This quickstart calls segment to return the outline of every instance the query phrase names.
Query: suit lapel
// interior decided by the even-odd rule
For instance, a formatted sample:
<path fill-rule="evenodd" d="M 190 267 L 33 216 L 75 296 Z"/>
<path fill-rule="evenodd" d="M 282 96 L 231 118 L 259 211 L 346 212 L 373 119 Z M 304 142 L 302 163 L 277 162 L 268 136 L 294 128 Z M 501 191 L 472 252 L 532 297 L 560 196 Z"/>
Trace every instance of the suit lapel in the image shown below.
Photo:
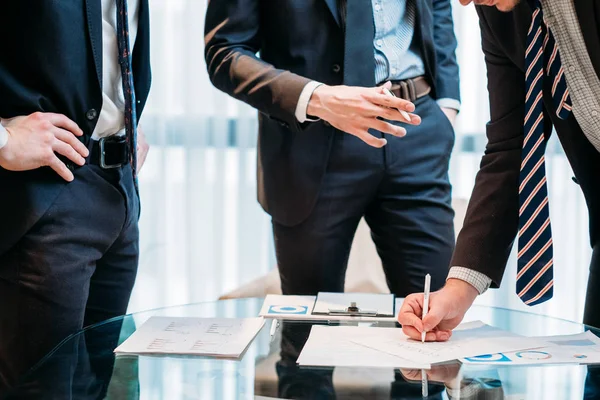
<path fill-rule="evenodd" d="M 324 0 L 326 3 L 335 20 L 337 24 L 341 27 L 341 22 L 339 13 L 338 4 L 337 5 L 338 0 Z"/>
<path fill-rule="evenodd" d="M 86 6 L 87 20 L 90 43 L 92 49 L 99 86 L 102 87 L 102 45 L 102 10 L 101 1 L 97 0 L 85 0 Z"/>
<path fill-rule="evenodd" d="M 600 0 L 574 0 L 576 10 L 581 30 L 583 34 L 586 46 L 597 75 L 600 77 L 600 32 L 597 25 L 600 24 Z"/>

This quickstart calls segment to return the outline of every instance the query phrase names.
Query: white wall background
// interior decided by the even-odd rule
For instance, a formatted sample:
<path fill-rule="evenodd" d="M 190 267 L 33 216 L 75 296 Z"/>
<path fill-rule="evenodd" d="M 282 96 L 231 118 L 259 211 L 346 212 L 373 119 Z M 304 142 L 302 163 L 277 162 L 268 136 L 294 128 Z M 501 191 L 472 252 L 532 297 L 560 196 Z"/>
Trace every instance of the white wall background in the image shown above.
<path fill-rule="evenodd" d="M 221 294 L 268 272 L 275 264 L 269 220 L 256 201 L 255 165 L 256 121 L 255 111 L 215 90 L 208 80 L 203 57 L 203 29 L 206 0 L 151 0 L 153 83 L 150 102 L 142 122 L 152 147 L 145 167 L 140 176 L 142 202 L 140 271 L 130 306 L 131 312 L 172 305 L 214 300 Z M 576 320 L 582 316 L 589 257 L 586 210 L 579 188 L 572 182 L 570 168 L 555 142 L 554 152 L 548 156 L 552 219 L 555 242 L 555 298 L 547 304 L 537 307 L 533 311 Z M 455 25 L 459 43 L 458 55 L 461 68 L 463 107 L 457 124 L 457 143 L 452 161 L 451 179 L 456 197 L 469 198 L 485 139 L 483 134 L 488 115 L 485 69 L 481 52 L 478 23 L 473 7 L 463 8 L 454 0 Z M 484 303 L 526 309 L 514 294 L 516 263 L 512 257 L 502 289 L 491 291 L 479 300 Z M 476 151 L 467 151 L 473 144 Z"/>

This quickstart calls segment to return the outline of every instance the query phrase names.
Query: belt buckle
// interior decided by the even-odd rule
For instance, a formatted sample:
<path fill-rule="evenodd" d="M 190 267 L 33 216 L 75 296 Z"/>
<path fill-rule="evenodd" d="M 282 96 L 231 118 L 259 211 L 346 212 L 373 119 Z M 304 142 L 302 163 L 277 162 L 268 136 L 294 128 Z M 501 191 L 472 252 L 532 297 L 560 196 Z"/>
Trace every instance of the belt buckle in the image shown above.
<path fill-rule="evenodd" d="M 123 167 L 124 163 L 111 164 L 107 164 L 105 158 L 106 154 L 105 153 L 105 142 L 109 139 L 113 139 L 111 138 L 102 138 L 99 140 L 100 158 L 99 163 L 101 168 L 106 169 L 113 169 Z"/>

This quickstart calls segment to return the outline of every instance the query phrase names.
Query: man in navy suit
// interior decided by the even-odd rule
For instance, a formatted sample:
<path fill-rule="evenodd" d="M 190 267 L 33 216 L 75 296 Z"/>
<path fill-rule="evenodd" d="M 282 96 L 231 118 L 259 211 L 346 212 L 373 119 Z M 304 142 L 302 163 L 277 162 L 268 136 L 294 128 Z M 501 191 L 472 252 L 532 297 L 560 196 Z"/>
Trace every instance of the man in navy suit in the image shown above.
<path fill-rule="evenodd" d="M 0 228 L 0 390 L 17 382 L 22 375 L 64 338 L 86 326 L 125 313 L 137 271 L 139 202 L 135 175 L 141 166 L 147 149 L 141 137 L 137 140 L 137 123 L 144 107 L 150 87 L 148 0 L 57 1 L 33 0 L 6 2 L 2 9 L 0 68 L 0 209 L 2 213 Z"/>
<path fill-rule="evenodd" d="M 258 198 L 264 209 L 272 216 L 277 258 L 284 294 L 314 294 L 320 291 L 342 291 L 351 243 L 360 219 L 365 216 L 382 261 L 390 290 L 400 297 L 422 289 L 425 273 L 432 274 L 432 288 L 443 286 L 454 244 L 453 215 L 447 166 L 454 142 L 453 120 L 459 107 L 459 80 L 450 0 L 280 0 L 275 3 L 256 0 L 216 0 L 209 3 L 205 24 L 206 60 L 210 79 L 217 88 L 259 110 L 258 169 Z M 395 94 L 395 98 L 386 94 L 388 89 Z"/>

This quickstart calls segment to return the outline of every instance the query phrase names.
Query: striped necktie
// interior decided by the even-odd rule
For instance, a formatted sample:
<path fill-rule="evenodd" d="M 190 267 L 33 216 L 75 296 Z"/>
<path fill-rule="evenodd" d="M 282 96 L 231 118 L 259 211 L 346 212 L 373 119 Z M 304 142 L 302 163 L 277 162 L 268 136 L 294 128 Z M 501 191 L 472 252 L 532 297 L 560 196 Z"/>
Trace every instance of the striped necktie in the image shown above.
<path fill-rule="evenodd" d="M 132 70 L 132 60 L 129 41 L 128 9 L 127 4 L 127 0 L 116 0 L 117 8 L 117 37 L 119 57 L 119 62 L 121 70 L 125 103 L 124 115 L 126 134 L 126 138 L 130 151 L 131 157 L 130 162 L 132 167 L 136 189 L 137 189 L 137 118 L 134 85 Z"/>
<path fill-rule="evenodd" d="M 559 118 L 564 119 L 568 117 L 571 111 L 571 103 L 557 45 L 551 32 L 544 21 L 540 0 L 530 1 L 534 10 L 527 38 L 527 46 L 525 55 L 526 81 L 526 98 L 525 102 L 524 137 L 520 175 L 519 198 L 520 207 L 519 215 L 517 293 L 525 304 L 532 306 L 548 300 L 553 296 L 553 271 L 552 240 L 545 170 L 545 159 L 544 155 L 547 139 L 544 134 L 544 124 L 551 124 L 550 118 L 544 116 L 543 92 L 545 79 L 549 79 L 554 109 Z"/>

